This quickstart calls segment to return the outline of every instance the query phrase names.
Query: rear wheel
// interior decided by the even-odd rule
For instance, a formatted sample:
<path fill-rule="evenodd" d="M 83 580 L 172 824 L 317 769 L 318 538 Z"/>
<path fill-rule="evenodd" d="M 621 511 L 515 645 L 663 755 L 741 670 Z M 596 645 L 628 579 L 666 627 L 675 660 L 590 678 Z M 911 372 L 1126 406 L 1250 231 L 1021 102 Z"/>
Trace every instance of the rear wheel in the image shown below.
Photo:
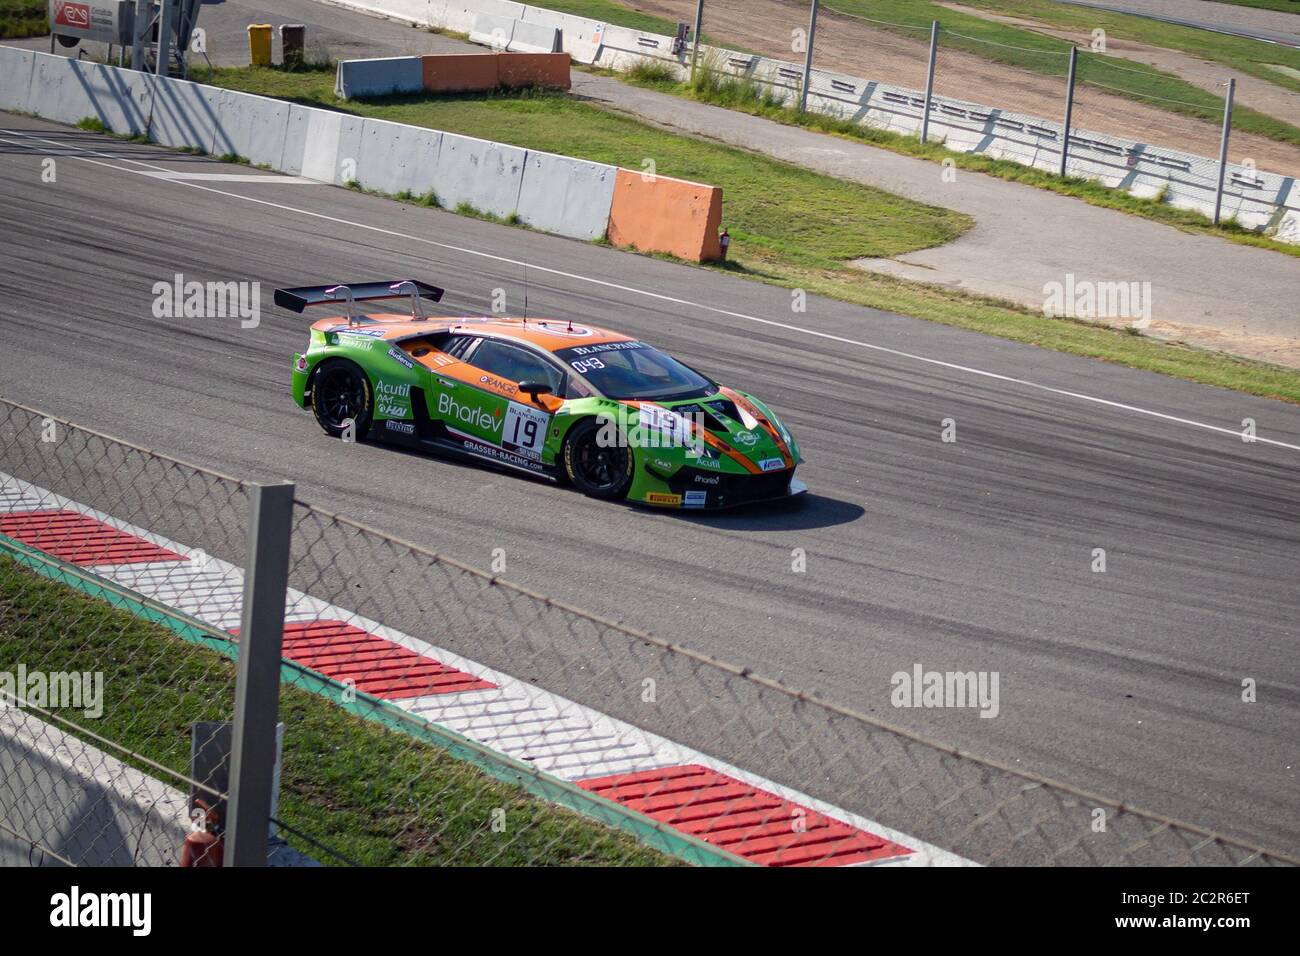
<path fill-rule="evenodd" d="M 563 453 L 564 470 L 569 481 L 586 495 L 607 500 L 617 500 L 625 497 L 633 479 L 633 454 L 625 442 L 611 443 L 601 441 L 602 425 L 595 419 L 587 419 L 573 427 L 566 438 Z"/>
<path fill-rule="evenodd" d="M 323 363 L 315 372 L 311 392 L 312 407 L 317 421 L 326 432 L 335 437 L 342 436 L 350 423 L 353 427 L 354 438 L 359 441 L 365 437 L 373 416 L 371 387 L 365 373 L 352 362 L 341 359 L 331 359 Z"/>

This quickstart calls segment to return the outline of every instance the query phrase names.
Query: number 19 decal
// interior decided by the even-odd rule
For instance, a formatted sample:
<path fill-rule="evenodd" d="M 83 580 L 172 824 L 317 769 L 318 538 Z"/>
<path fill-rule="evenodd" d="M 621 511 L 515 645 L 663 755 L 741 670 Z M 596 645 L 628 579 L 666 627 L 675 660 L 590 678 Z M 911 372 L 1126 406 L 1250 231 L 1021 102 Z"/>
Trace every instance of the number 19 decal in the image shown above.
<path fill-rule="evenodd" d="M 510 402 L 505 418 L 502 437 L 502 448 L 536 460 L 541 457 L 541 450 L 545 439 L 550 416 L 536 409 L 514 402 Z"/>

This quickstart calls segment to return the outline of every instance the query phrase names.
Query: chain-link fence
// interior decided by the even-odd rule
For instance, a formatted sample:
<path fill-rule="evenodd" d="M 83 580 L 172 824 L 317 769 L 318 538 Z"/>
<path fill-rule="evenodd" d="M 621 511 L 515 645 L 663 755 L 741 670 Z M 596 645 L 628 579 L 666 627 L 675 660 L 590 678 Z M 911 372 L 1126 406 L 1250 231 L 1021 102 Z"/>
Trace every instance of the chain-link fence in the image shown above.
<path fill-rule="evenodd" d="M 281 861 L 380 864 L 663 864 L 845 865 L 895 863 L 1292 865 L 1293 858 L 979 759 L 525 589 L 299 500 L 291 501 L 284 626 L 275 633 L 280 699 L 244 702 L 246 716 L 276 704 L 283 732 L 273 817 Z M 247 525 L 265 505 L 262 489 L 154 454 L 18 405 L 0 401 L 0 675 L 23 673 L 24 684 L 0 684 L 10 706 L 0 714 L 0 842 L 6 863 L 175 863 L 207 846 L 223 821 L 192 816 L 196 797 L 224 809 L 226 794 L 206 775 L 194 740 L 237 718 L 236 662 L 267 638 L 242 633 L 245 587 L 262 578 L 271 548 L 246 554 Z M 77 675 L 83 694 L 52 693 L 60 675 Z M 245 734 L 274 734 L 274 722 L 245 721 Z"/>

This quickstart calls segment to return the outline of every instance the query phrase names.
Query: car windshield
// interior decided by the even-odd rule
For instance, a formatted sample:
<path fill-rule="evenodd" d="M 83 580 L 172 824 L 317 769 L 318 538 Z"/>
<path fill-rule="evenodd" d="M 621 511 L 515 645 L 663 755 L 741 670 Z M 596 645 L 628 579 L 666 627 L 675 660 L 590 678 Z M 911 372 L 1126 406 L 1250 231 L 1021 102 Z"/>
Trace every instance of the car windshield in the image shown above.
<path fill-rule="evenodd" d="M 606 397 L 621 400 L 657 400 L 702 397 L 716 392 L 716 386 L 667 354 L 638 341 L 626 341 L 559 349 L 555 354 Z"/>

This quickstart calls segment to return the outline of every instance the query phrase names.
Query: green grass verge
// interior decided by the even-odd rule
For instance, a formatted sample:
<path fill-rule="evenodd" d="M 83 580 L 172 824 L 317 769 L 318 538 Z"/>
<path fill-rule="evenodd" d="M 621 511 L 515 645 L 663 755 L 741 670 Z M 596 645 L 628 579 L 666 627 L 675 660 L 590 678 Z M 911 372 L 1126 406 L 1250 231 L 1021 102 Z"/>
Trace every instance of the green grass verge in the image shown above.
<path fill-rule="evenodd" d="M 756 254 L 813 267 L 837 268 L 846 260 L 864 256 L 891 256 L 940 245 L 958 237 L 974 224 L 967 215 L 904 199 L 874 188 L 841 181 L 743 151 L 670 133 L 558 93 L 493 94 L 452 97 L 400 97 L 370 102 L 338 102 L 333 93 L 333 75 L 328 71 L 285 73 L 277 70 L 244 68 L 215 71 L 210 83 L 413 125 L 424 126 L 617 165 L 639 171 L 652 162 L 656 173 L 723 186 L 726 197 L 726 223 L 734 238 Z"/>
<path fill-rule="evenodd" d="M 970 223 L 965 217 L 710 142 L 677 135 L 560 94 L 406 97 L 374 102 L 340 102 L 334 97 L 332 74 L 325 71 L 286 73 L 277 70 L 244 68 L 216 71 L 201 78 L 216 85 L 377 118 L 444 130 L 639 169 L 645 157 L 654 157 L 657 173 L 724 186 L 725 221 L 733 237 L 731 262 L 711 268 L 777 285 L 1030 344 L 1262 396 L 1300 403 L 1300 373 L 1286 368 L 1158 341 L 1089 323 L 1048 317 L 1014 303 L 866 272 L 847 265 L 855 257 L 900 254 L 870 250 L 919 248 L 961 233 Z M 1101 197 L 1126 195 L 1080 182 L 1073 186 L 1085 198 L 1109 205 Z M 1007 162 L 1006 178 L 1033 176 L 1035 171 Z M 937 146 L 927 146 L 932 159 L 955 157 Z M 1241 240 L 1268 243 L 1246 233 Z"/>
<path fill-rule="evenodd" d="M 47 18 L 47 0 L 0 0 L 0 39 L 16 39 L 34 36 L 41 36 L 50 33 Z"/>
<path fill-rule="evenodd" d="M 529 795 L 523 788 L 500 782 L 446 752 L 347 711 L 319 695 L 297 687 L 282 686 L 279 713 L 286 726 L 279 817 L 361 865 L 663 865 L 675 862 L 623 833 Z M 216 652 L 184 641 L 167 629 L 35 573 L 0 554 L 0 661 L 11 671 L 19 660 L 45 671 L 101 671 L 104 675 L 104 713 L 89 729 L 182 774 L 188 770 L 191 721 L 230 719 L 235 665 Z M 290 842 L 325 863 L 338 861 L 290 837 Z M 495 832 L 492 825 L 495 811 L 504 811 L 504 830 Z"/>

